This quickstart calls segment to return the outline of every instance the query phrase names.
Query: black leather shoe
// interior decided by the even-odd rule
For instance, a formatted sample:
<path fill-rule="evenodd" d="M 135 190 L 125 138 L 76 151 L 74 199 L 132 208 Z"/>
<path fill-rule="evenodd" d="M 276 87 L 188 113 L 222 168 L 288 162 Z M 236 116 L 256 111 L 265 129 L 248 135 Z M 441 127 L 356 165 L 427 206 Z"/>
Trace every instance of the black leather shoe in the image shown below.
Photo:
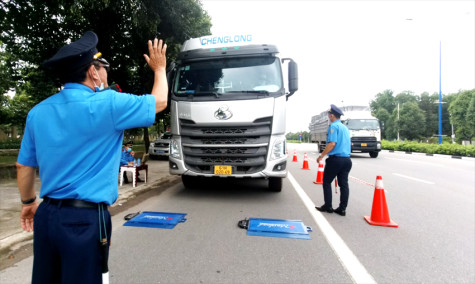
<path fill-rule="evenodd" d="M 328 208 L 324 206 L 319 206 L 321 207 L 315 207 L 318 211 L 322 212 L 333 213 L 333 209 L 332 208 Z"/>
<path fill-rule="evenodd" d="M 333 210 L 333 212 L 337 214 L 342 216 L 346 216 L 346 211 L 341 209 L 342 208 L 337 207 L 339 208 Z"/>

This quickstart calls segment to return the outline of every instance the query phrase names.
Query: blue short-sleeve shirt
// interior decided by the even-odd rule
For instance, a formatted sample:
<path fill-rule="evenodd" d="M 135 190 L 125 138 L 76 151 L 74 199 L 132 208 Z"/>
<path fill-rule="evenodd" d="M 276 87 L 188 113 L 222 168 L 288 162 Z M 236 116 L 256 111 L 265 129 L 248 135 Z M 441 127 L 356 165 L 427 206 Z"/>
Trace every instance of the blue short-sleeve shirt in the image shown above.
<path fill-rule="evenodd" d="M 329 156 L 350 157 L 351 151 L 351 142 L 349 130 L 346 126 L 342 124 L 340 120 L 336 120 L 330 124 L 327 134 L 327 144 L 331 142 L 335 142 L 336 144 L 334 148 L 328 154 Z"/>
<path fill-rule="evenodd" d="M 122 150 L 121 154 L 120 165 L 126 165 L 130 162 L 134 161 L 134 158 L 130 153 L 123 150 Z"/>
<path fill-rule="evenodd" d="M 74 83 L 67 83 L 61 91 L 38 104 L 28 114 L 25 130 L 17 163 L 33 167 L 39 167 L 41 182 L 40 198 L 45 196 L 58 199 L 76 199 L 99 203 L 104 202 L 110 205 L 118 198 L 118 172 L 117 167 L 119 163 L 123 137 L 123 130 L 133 128 L 151 126 L 155 120 L 155 98 L 151 95 L 138 96 L 117 92 L 109 89 L 101 92 L 95 92 L 85 85 Z"/>

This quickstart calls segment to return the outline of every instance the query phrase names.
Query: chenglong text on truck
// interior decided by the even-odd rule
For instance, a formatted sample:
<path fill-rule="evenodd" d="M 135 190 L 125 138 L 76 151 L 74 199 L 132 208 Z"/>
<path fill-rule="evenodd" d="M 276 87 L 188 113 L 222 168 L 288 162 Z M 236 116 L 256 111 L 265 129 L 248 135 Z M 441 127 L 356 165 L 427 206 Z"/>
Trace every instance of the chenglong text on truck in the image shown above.
<path fill-rule="evenodd" d="M 287 176 L 286 163 L 287 157 L 285 135 L 286 113 L 286 101 L 298 88 L 298 79 L 297 64 L 291 59 L 278 57 L 277 46 L 258 43 L 252 35 L 245 35 L 207 36 L 185 41 L 176 62 L 172 63 L 167 74 L 169 82 L 171 102 L 171 129 L 172 135 L 169 160 L 171 174 L 182 175 L 182 181 L 186 187 L 192 186 L 194 177 L 254 178 L 268 179 L 270 191 L 281 191 L 283 178 Z M 285 89 L 281 64 L 285 62 L 288 69 L 288 90 Z"/>
<path fill-rule="evenodd" d="M 344 114 L 340 119 L 343 124 L 347 126 L 350 132 L 351 142 L 351 151 L 369 153 L 370 157 L 376 158 L 381 150 L 381 130 L 379 121 L 374 117 L 371 114 L 369 107 L 365 106 L 345 106 L 340 108 Z M 313 116 L 309 126 L 312 143 L 318 143 L 320 152 L 323 152 L 326 145 L 327 131 L 330 123 L 328 116 L 328 111 L 325 111 L 320 114 Z"/>

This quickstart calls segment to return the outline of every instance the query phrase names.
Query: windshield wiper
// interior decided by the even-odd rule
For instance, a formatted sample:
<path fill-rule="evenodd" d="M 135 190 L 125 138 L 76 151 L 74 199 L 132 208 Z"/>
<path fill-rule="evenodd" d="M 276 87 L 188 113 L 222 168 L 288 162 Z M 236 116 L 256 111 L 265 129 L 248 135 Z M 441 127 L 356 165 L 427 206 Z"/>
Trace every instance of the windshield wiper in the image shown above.
<path fill-rule="evenodd" d="M 269 91 L 263 90 L 244 90 L 240 91 L 230 91 L 226 93 L 249 93 L 264 94 L 268 95 L 269 93 Z"/>
<path fill-rule="evenodd" d="M 223 93 L 216 92 L 210 91 L 205 91 L 207 92 L 201 91 L 203 92 L 195 92 L 194 95 L 212 95 L 216 96 L 217 99 L 218 97 L 223 95 Z"/>

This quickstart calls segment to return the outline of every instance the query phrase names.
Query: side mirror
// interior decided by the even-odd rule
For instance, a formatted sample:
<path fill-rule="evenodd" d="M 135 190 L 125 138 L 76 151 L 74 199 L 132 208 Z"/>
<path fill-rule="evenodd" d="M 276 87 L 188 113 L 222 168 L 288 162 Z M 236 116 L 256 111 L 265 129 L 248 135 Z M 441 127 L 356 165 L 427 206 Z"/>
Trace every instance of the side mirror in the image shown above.
<path fill-rule="evenodd" d="M 171 62 L 169 66 L 166 71 L 167 82 L 168 81 L 170 83 L 171 78 L 174 72 L 176 65 L 176 63 L 175 62 Z"/>
<path fill-rule="evenodd" d="M 168 93 L 169 95 L 172 94 L 172 88 L 170 86 L 172 85 L 172 81 L 174 76 L 176 65 L 176 63 L 175 62 L 171 62 L 171 63 L 167 69 L 166 72 L 167 83 L 169 87 L 168 89 Z"/>
<path fill-rule="evenodd" d="M 283 57 L 282 62 L 289 60 L 288 67 L 288 75 L 289 93 L 287 94 L 287 98 L 294 94 L 298 89 L 298 67 L 297 63 L 290 58 L 284 58 Z"/>

